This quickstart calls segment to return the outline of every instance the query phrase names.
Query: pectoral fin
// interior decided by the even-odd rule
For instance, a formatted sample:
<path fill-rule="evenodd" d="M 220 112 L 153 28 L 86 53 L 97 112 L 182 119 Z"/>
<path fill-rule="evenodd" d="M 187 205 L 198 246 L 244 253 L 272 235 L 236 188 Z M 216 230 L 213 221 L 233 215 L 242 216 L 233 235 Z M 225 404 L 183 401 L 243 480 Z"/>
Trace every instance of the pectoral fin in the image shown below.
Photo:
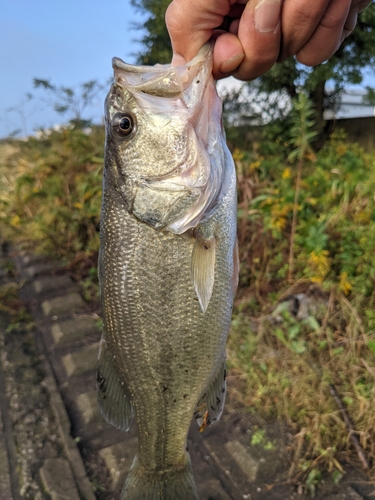
<path fill-rule="evenodd" d="M 214 283 L 215 257 L 216 240 L 214 236 L 209 239 L 205 239 L 201 236 L 197 236 L 193 249 L 191 267 L 192 279 L 194 286 L 202 311 L 206 312 L 209 303 L 212 295 Z"/>
<path fill-rule="evenodd" d="M 111 357 L 104 340 L 102 340 L 100 347 L 97 372 L 98 396 L 98 401 L 101 412 L 107 421 L 119 429 L 125 431 L 129 430 L 133 416 L 133 410 L 131 402 L 125 386 L 119 379 L 115 371 Z"/>

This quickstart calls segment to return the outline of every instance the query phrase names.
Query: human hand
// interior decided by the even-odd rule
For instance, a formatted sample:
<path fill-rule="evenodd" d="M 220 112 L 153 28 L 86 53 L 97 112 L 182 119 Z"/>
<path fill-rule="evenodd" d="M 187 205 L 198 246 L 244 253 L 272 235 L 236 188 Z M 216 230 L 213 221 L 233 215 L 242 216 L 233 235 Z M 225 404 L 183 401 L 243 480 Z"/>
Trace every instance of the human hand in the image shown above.
<path fill-rule="evenodd" d="M 371 0 L 222 0 L 173 0 L 167 9 L 166 22 L 170 36 L 174 53 L 173 64 L 180 64 L 193 58 L 204 43 L 212 37 L 216 38 L 213 57 L 213 76 L 218 79 L 232 75 L 241 80 L 251 80 L 263 74 L 271 68 L 276 62 L 295 55 L 298 61 L 309 66 L 317 65 L 332 56 L 344 40 L 353 30 L 356 24 L 358 13 L 369 4 Z"/>

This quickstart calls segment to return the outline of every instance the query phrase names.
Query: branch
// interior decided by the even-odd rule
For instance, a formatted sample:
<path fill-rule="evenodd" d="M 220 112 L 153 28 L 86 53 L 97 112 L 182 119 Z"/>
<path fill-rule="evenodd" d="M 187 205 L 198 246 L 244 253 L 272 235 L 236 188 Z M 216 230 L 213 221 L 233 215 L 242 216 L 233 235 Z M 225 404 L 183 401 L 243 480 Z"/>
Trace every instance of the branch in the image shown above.
<path fill-rule="evenodd" d="M 333 384 L 329 384 L 329 389 L 335 401 L 337 406 L 339 409 L 348 430 L 350 439 L 356 450 L 359 458 L 361 462 L 364 469 L 369 469 L 370 467 L 369 463 L 367 459 L 364 451 L 361 446 L 355 433 L 354 429 L 347 413 L 345 409 Z"/>

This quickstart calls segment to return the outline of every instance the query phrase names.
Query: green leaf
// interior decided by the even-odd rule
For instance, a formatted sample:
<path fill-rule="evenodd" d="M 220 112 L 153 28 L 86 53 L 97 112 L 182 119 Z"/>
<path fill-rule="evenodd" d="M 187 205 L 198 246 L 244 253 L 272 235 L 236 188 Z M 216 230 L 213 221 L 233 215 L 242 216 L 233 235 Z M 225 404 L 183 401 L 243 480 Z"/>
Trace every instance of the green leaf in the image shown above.
<path fill-rule="evenodd" d="M 375 340 L 371 340 L 373 341 L 368 341 L 367 344 L 368 349 L 369 349 L 374 356 L 375 356 Z"/>

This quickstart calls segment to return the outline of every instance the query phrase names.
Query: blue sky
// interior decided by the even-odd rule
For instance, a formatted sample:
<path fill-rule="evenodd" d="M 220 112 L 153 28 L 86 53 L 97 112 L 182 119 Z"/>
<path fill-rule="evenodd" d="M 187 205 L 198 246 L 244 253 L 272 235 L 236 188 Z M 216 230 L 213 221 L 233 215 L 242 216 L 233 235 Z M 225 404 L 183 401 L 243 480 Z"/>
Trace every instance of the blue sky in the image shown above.
<path fill-rule="evenodd" d="M 72 87 L 95 78 L 104 84 L 112 75 L 111 58 L 117 56 L 131 63 L 135 60 L 133 53 L 139 50 L 139 45 L 134 41 L 139 35 L 140 31 L 130 30 L 133 22 L 142 22 L 142 17 L 130 4 L 130 0 L 1 0 L 0 8 L 0 137 L 4 137 L 14 130 L 20 128 L 24 134 L 26 128 L 29 133 L 39 126 L 48 127 L 63 120 L 50 109 L 37 99 L 21 104 L 27 92 L 34 93 L 33 85 L 33 78 L 50 79 L 52 83 Z M 102 113 L 105 90 L 87 116 L 99 119 Z M 24 118 L 17 112 L 8 112 L 9 107 L 17 107 L 23 112 Z M 42 95 L 39 90 L 34 94 Z"/>
<path fill-rule="evenodd" d="M 142 23 L 143 18 L 130 4 L 130 0 L 0 0 L 0 139 L 18 128 L 23 136 L 41 127 L 47 128 L 65 120 L 54 112 L 51 107 L 40 101 L 40 97 L 47 96 L 41 90 L 33 90 L 33 78 L 49 79 L 53 84 L 75 87 L 94 78 L 104 85 L 112 75 L 111 58 L 117 56 L 132 64 L 135 60 L 134 53 L 141 49 L 135 40 L 142 34 L 140 30 L 131 30 L 133 23 Z M 83 117 L 101 120 L 106 89 Z M 364 84 L 373 84 L 373 72 L 369 72 Z M 35 99 L 27 102 L 24 97 L 29 91 L 35 95 Z M 19 111 L 7 111 L 15 107 Z"/>

